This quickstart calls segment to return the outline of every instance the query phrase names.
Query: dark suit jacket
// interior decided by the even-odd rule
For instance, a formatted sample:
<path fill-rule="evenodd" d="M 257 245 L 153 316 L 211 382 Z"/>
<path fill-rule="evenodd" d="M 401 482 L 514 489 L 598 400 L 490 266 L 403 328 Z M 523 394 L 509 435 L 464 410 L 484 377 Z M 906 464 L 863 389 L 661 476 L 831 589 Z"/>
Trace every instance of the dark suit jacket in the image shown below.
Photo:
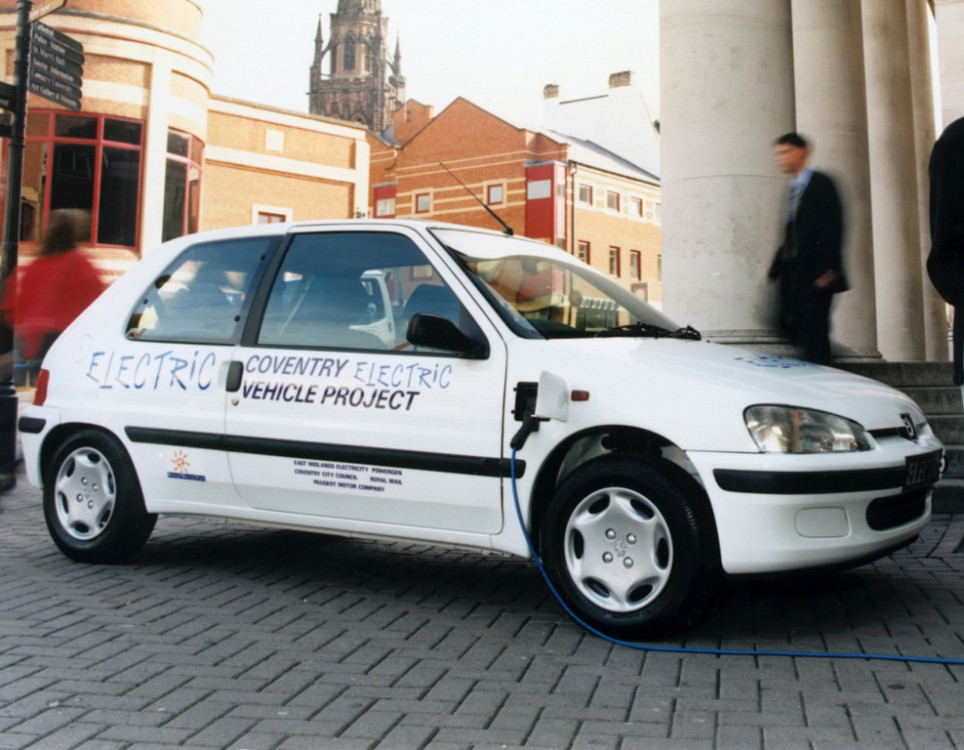
<path fill-rule="evenodd" d="M 930 225 L 932 245 L 927 261 L 928 275 L 941 297 L 949 304 L 956 306 L 961 305 L 964 288 L 964 117 L 948 125 L 933 147 L 929 164 L 930 192 Z"/>
<path fill-rule="evenodd" d="M 771 264 L 770 275 L 772 279 L 782 279 L 784 292 L 804 296 L 815 293 L 814 284 L 817 279 L 830 269 L 838 272 L 838 280 L 824 292 L 830 294 L 846 291 L 849 287 L 842 268 L 843 212 L 839 196 L 833 180 L 822 172 L 814 171 L 807 186 L 799 200 L 794 219 L 786 224 L 783 243 L 777 251 Z"/>
<path fill-rule="evenodd" d="M 929 165 L 930 197 L 930 225 L 932 244 L 927 260 L 927 270 L 934 287 L 945 301 L 955 307 L 953 338 L 953 382 L 958 385 L 964 384 L 964 312 L 959 308 L 964 307 L 964 117 L 949 124 L 932 149 Z"/>

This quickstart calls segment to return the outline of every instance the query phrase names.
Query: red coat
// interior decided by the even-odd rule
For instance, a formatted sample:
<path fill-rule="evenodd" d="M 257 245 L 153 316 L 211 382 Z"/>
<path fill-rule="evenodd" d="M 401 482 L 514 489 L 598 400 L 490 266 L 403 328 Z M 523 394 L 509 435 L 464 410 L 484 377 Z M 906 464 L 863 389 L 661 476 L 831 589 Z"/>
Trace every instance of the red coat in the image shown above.
<path fill-rule="evenodd" d="M 17 285 L 9 284 L 4 295 L 4 313 L 11 316 L 17 336 L 23 341 L 22 356 L 26 359 L 36 359 L 47 334 L 62 332 L 105 288 L 97 270 L 81 250 L 74 250 L 56 255 L 38 257 L 20 274 Z"/>

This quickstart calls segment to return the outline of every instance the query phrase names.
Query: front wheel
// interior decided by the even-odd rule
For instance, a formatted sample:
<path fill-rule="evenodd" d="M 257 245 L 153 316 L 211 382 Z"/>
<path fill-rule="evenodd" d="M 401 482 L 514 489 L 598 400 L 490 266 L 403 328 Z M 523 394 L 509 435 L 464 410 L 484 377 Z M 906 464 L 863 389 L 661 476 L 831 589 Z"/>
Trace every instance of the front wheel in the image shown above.
<path fill-rule="evenodd" d="M 138 479 L 132 464 L 123 446 L 113 437 L 96 430 L 84 430 L 71 436 L 56 449 L 44 475 L 43 503 L 45 519 L 51 537 L 64 554 L 76 561 L 98 563 L 118 562 L 137 552 L 150 536 L 156 521 L 156 515 L 147 513 Z"/>
<path fill-rule="evenodd" d="M 612 456 L 597 459 L 577 469 L 560 489 L 545 518 L 540 537 L 545 567 L 554 586 L 571 610 L 588 625 L 613 638 L 632 639 L 659 637 L 690 626 L 706 615 L 717 597 L 720 569 L 716 530 L 709 505 L 701 489 L 676 466 L 664 461 L 649 461 L 639 456 Z"/>

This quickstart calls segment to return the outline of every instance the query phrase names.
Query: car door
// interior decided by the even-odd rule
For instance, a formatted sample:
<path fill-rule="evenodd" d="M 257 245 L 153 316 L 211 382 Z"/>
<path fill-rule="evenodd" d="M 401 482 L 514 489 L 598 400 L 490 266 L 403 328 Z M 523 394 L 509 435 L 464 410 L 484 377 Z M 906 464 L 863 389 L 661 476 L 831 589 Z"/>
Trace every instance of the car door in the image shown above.
<path fill-rule="evenodd" d="M 280 522 L 297 518 L 299 523 L 394 535 L 445 538 L 449 532 L 493 534 L 502 527 L 501 480 L 507 468 L 501 454 L 505 383 L 505 348 L 489 321 L 458 299 L 465 292 L 457 275 L 436 257 L 427 242 L 410 228 L 304 231 L 292 234 L 270 289 L 261 302 L 263 314 L 247 329 L 234 358 L 235 377 L 229 385 L 226 425 L 230 467 L 242 499 L 255 511 Z M 411 346 L 404 338 L 408 319 L 418 311 L 441 314 L 488 349 L 484 357 L 469 357 Z M 372 301 L 372 292 L 381 286 L 388 292 L 394 326 L 372 325 L 386 314 L 385 305 Z M 417 298 L 434 299 L 420 308 Z M 399 333 L 386 341 L 388 328 Z"/>
<path fill-rule="evenodd" d="M 96 387 L 117 414 L 148 500 L 180 504 L 185 511 L 201 512 L 206 507 L 238 505 L 238 501 L 223 445 L 224 421 L 224 387 L 231 357 L 240 339 L 243 317 L 280 235 L 210 240 L 189 244 L 141 291 L 129 316 L 123 337 L 110 347 L 93 347 L 84 383 Z"/>

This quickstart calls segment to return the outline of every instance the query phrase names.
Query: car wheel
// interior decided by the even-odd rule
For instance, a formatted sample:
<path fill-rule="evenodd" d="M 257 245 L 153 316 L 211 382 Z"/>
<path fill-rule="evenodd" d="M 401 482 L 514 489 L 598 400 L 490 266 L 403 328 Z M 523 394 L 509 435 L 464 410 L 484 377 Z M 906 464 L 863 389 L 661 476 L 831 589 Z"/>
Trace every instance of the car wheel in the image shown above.
<path fill-rule="evenodd" d="M 123 446 L 113 437 L 96 430 L 84 430 L 70 437 L 58 447 L 46 469 L 44 479 L 43 504 L 46 523 L 53 540 L 63 553 L 77 561 L 99 563 L 120 561 L 137 552 L 151 535 L 157 516 L 146 512 L 140 485 L 132 464 Z"/>
<path fill-rule="evenodd" d="M 717 598 L 720 573 L 718 542 L 709 503 L 701 489 L 679 468 L 665 461 L 652 462 L 638 456 L 611 456 L 591 461 L 575 471 L 563 484 L 545 517 L 540 536 L 544 564 L 554 586 L 571 610 L 587 624 L 613 638 L 631 639 L 658 637 L 692 625 L 706 615 Z"/>

